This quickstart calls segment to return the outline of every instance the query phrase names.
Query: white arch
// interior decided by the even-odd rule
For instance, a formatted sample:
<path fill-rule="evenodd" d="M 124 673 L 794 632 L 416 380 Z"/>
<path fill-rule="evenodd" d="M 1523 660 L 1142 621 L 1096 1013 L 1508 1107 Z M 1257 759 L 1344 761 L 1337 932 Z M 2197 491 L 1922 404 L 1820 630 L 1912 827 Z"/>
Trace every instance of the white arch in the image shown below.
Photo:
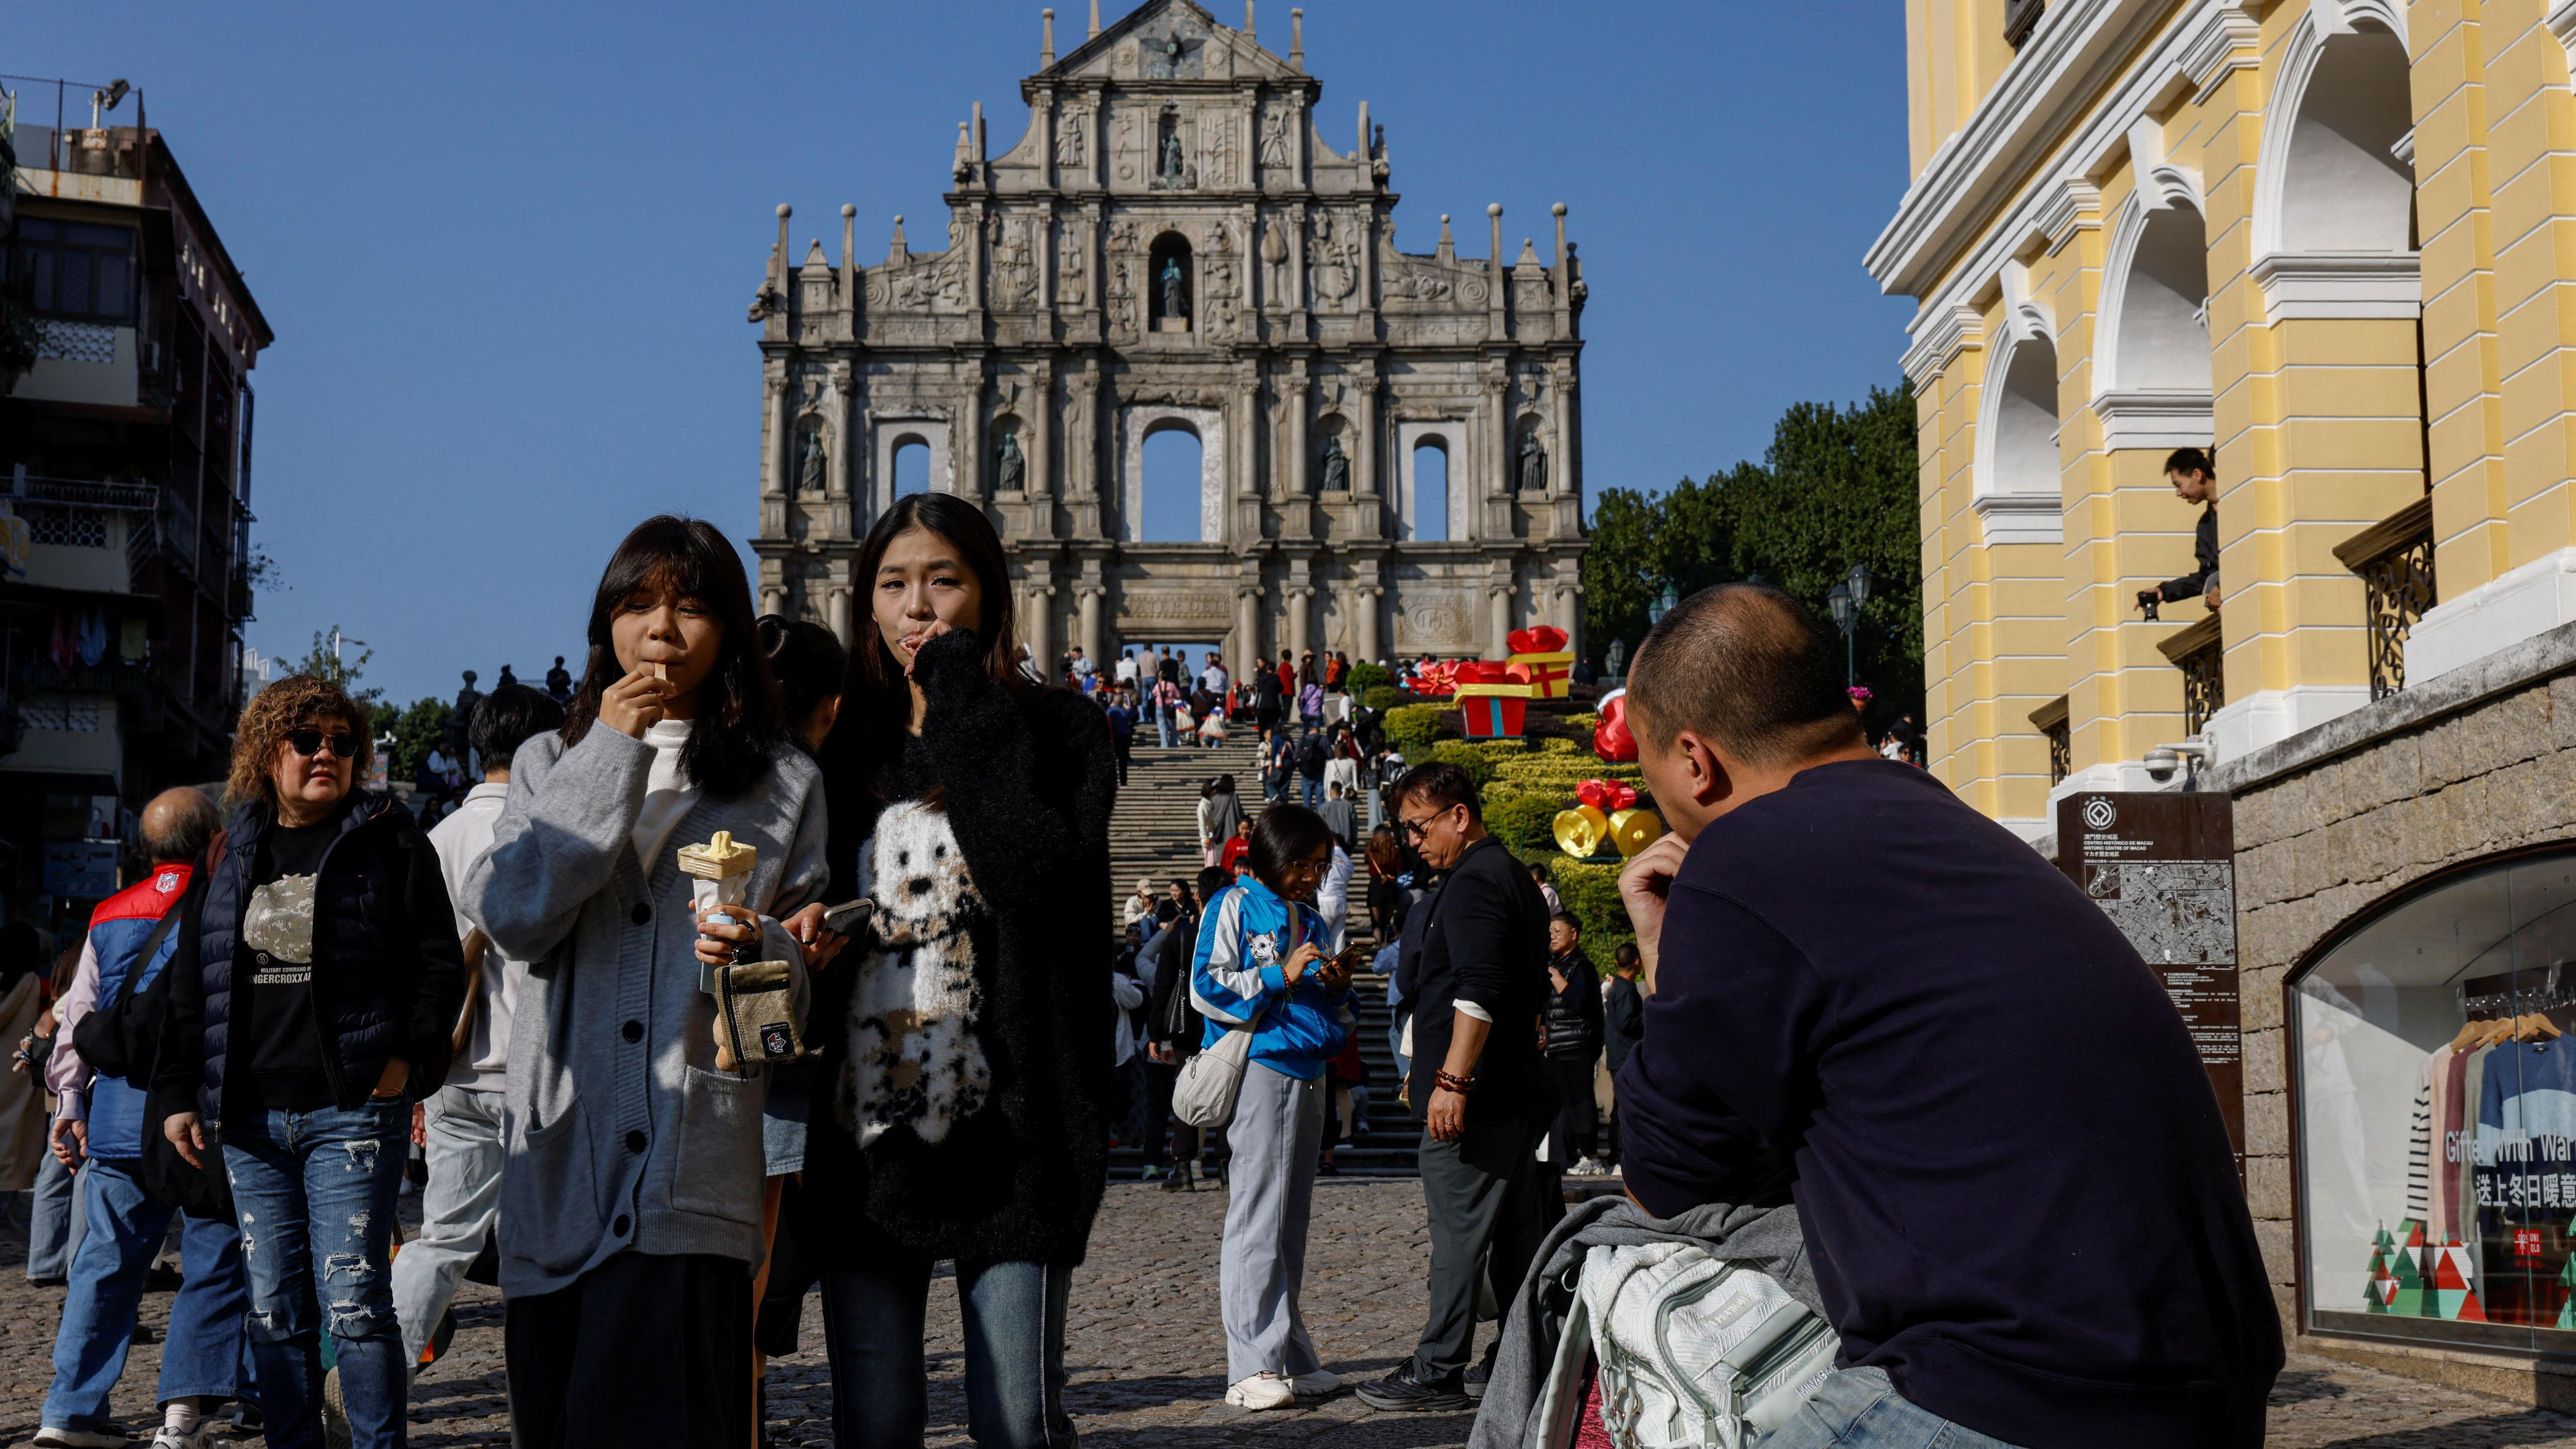
<path fill-rule="evenodd" d="M 1143 444 L 1149 434 L 1179 427 L 1195 436 L 1201 445 L 1200 541 L 1219 542 L 1225 538 L 1224 458 L 1227 454 L 1223 412 L 1216 408 L 1159 404 L 1136 404 L 1120 409 L 1121 511 L 1118 536 L 1125 542 L 1142 542 L 1143 496 Z"/>
<path fill-rule="evenodd" d="M 2206 446 L 2212 441 L 2212 388 L 2206 317 L 2207 289 L 2206 232 L 2196 179 L 2184 168 L 2158 165 L 2140 171 L 2140 184 L 2120 209 L 2106 258 L 2093 353 L 2094 407 L 2108 449 Z"/>
<path fill-rule="evenodd" d="M 2410 70 L 2402 13 L 2382 0 L 2313 0 L 2287 38 L 2262 129 L 2253 211 L 2254 275 L 2263 292 L 2268 317 L 2414 317 L 2420 310 L 2419 261 L 2413 245 Z"/>
<path fill-rule="evenodd" d="M 1462 519 L 1467 501 L 1462 479 L 1465 470 L 1467 425 L 1463 420 L 1407 421 L 1398 423 L 1398 538 L 1408 542 L 1418 538 L 1417 522 L 1420 516 L 1416 490 L 1415 453 L 1422 445 L 1439 447 L 1446 461 L 1445 540 L 1459 542 L 1469 536 Z"/>
<path fill-rule="evenodd" d="M 2059 442 L 2059 374 L 2052 327 L 2044 309 L 2034 301 L 2012 301 L 2008 295 L 1998 343 L 1990 350 L 1981 393 L 1972 474 L 1972 507 L 1984 519 L 1986 543 L 2056 543 L 2062 541 L 2063 499 Z"/>

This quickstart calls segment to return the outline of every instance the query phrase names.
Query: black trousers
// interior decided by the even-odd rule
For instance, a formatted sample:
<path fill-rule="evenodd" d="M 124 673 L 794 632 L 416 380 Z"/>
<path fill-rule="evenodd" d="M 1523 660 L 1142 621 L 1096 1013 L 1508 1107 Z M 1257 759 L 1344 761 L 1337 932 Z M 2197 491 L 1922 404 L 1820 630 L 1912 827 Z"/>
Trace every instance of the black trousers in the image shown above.
<path fill-rule="evenodd" d="M 629 1252 L 616 1256 L 560 1291 L 507 1300 L 504 1345 L 515 1449 L 618 1449 L 647 1444 L 678 1449 L 746 1449 L 754 1429 L 750 1369 L 753 1340 L 752 1272 L 746 1263 L 716 1255 L 656 1256 Z"/>
<path fill-rule="evenodd" d="M 1143 1160 L 1148 1166 L 1165 1167 L 1175 1160 L 1188 1164 L 1196 1158 L 1200 1145 L 1199 1128 L 1175 1120 L 1170 1106 L 1180 1066 L 1145 1062 L 1146 1093 L 1145 1124 L 1142 1141 Z"/>
<path fill-rule="evenodd" d="M 1565 1059 L 1545 1057 L 1545 1067 L 1556 1088 L 1560 1104 L 1554 1120 L 1551 1159 L 1561 1167 L 1569 1167 L 1579 1160 L 1598 1156 L 1599 1116 L 1594 1087 L 1594 1059 Z"/>
<path fill-rule="evenodd" d="M 1132 761 L 1133 735 L 1114 735 L 1115 751 L 1119 772 L 1119 783 L 1123 786 L 1127 783 L 1128 773 Z"/>
<path fill-rule="evenodd" d="M 1557 1175 L 1534 1158 L 1549 1119 L 1538 1115 L 1479 1118 L 1471 1104 L 1465 1137 L 1457 1143 L 1439 1143 L 1425 1130 L 1419 1149 L 1419 1170 L 1427 1207 L 1431 1247 L 1428 1321 L 1410 1365 L 1414 1377 L 1425 1384 L 1453 1383 L 1469 1361 L 1475 1335 L 1478 1276 L 1488 1279 L 1498 1303 L 1510 1305 L 1548 1231 L 1565 1213 Z"/>

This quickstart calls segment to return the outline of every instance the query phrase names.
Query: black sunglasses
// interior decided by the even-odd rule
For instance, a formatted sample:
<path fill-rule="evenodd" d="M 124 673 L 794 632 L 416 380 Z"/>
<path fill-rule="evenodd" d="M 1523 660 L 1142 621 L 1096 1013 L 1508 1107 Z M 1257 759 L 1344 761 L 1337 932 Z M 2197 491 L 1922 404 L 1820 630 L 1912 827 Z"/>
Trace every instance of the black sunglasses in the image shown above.
<path fill-rule="evenodd" d="M 345 731 L 326 733 L 318 729 L 300 728 L 289 732 L 286 738 L 289 745 L 300 756 L 311 758 L 323 751 L 326 746 L 337 757 L 347 760 L 354 760 L 357 750 L 357 741 L 352 733 Z"/>

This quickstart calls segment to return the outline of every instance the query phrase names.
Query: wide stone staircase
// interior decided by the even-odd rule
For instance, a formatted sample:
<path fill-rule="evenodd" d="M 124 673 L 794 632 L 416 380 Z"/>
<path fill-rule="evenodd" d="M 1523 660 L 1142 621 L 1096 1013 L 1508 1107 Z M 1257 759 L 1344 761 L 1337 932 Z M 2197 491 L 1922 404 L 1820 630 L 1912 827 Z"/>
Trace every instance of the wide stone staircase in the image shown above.
<path fill-rule="evenodd" d="M 1196 809 L 1202 784 L 1220 773 L 1231 773 L 1247 812 L 1257 814 L 1262 803 L 1256 749 L 1244 736 L 1220 748 L 1203 749 L 1193 745 L 1162 749 L 1148 726 L 1138 731 L 1128 783 L 1119 795 L 1111 826 L 1113 923 L 1140 876 L 1152 879 L 1158 897 L 1166 895 L 1172 879 L 1193 880 L 1201 864 L 1196 835 Z M 1342 1176 L 1414 1177 L 1419 1127 L 1396 1099 L 1398 1087 L 1383 976 L 1364 971 L 1354 977 L 1353 1004 L 1358 1021 L 1361 1055 L 1368 1069 L 1369 1106 L 1353 1142 L 1336 1148 L 1334 1161 Z M 1368 868 L 1360 857 L 1351 882 L 1351 930 L 1365 931 Z M 1111 1156 L 1112 1178 L 1134 1179 L 1142 1169 L 1140 1148 L 1123 1143 Z"/>

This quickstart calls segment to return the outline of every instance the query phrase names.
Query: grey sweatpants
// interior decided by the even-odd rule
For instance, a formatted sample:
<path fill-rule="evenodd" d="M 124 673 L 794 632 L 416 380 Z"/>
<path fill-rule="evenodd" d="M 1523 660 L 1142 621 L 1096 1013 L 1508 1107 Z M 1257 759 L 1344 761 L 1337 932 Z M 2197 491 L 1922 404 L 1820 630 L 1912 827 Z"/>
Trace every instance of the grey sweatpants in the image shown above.
<path fill-rule="evenodd" d="M 424 1221 L 420 1234 L 395 1256 L 391 1276 L 397 1319 L 401 1327 L 407 1364 L 416 1375 L 421 1355 L 451 1303 L 461 1277 L 482 1250 L 497 1221 L 504 1153 L 501 1093 L 449 1085 L 427 1099 L 424 1114 L 429 1178 L 423 1194 Z"/>
<path fill-rule="evenodd" d="M 1301 1082 L 1255 1062 L 1246 1067 L 1236 1110 L 1229 1128 L 1228 1201 L 1220 1261 L 1221 1316 L 1227 1340 L 1229 1384 L 1266 1371 L 1293 1378 L 1321 1367 L 1299 1308 L 1307 1235 L 1325 1106 L 1325 1078 Z"/>

